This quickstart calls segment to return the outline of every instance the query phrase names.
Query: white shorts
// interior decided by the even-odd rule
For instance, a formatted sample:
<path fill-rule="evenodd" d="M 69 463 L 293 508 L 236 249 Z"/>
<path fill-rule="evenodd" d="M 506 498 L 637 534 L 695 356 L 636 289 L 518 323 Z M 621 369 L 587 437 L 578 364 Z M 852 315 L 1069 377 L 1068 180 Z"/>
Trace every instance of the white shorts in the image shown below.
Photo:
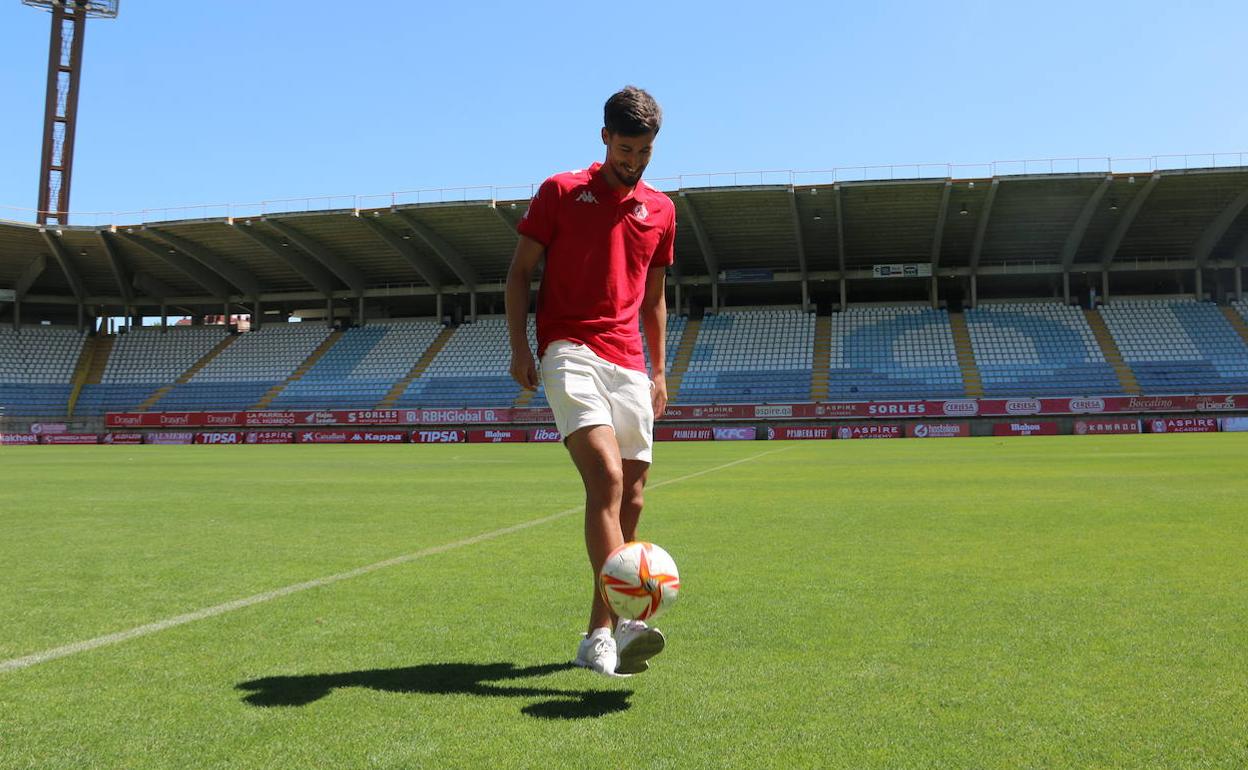
<path fill-rule="evenodd" d="M 554 414 L 556 425 L 564 439 L 581 428 L 597 425 L 610 425 L 614 430 L 622 459 L 650 462 L 652 457 L 654 415 L 651 397 L 652 383 L 644 373 L 608 362 L 592 351 L 589 347 L 559 339 L 549 344 L 541 360 L 542 379 L 547 399 Z"/>

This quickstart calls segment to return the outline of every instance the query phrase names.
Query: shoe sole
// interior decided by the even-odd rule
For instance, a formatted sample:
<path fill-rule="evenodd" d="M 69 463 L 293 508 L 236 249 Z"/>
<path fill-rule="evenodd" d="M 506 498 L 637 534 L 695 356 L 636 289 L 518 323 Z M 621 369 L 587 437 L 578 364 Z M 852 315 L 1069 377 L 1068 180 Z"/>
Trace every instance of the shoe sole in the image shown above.
<path fill-rule="evenodd" d="M 597 670 L 587 663 L 575 658 L 571 665 L 585 669 L 597 675 L 612 678 L 623 678 L 632 675 L 628 673 L 622 673 L 617 670 L 614 674 Z"/>
<path fill-rule="evenodd" d="M 616 670 L 616 674 L 629 675 L 643 672 L 649 669 L 648 660 L 662 652 L 665 646 L 665 637 L 658 629 L 650 628 L 640 635 L 636 637 L 620 652 Z"/>

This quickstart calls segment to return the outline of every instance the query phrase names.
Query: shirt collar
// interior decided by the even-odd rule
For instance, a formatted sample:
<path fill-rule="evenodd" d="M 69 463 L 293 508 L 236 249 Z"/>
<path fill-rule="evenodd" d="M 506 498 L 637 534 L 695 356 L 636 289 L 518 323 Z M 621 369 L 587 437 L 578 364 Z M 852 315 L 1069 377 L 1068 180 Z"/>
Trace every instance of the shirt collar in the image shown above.
<path fill-rule="evenodd" d="M 589 167 L 590 183 L 594 190 L 606 196 L 606 198 L 615 202 L 621 202 L 637 199 L 642 188 L 643 182 L 639 181 L 627 195 L 621 196 L 617 190 L 606 180 L 602 162 L 595 162 Z"/>

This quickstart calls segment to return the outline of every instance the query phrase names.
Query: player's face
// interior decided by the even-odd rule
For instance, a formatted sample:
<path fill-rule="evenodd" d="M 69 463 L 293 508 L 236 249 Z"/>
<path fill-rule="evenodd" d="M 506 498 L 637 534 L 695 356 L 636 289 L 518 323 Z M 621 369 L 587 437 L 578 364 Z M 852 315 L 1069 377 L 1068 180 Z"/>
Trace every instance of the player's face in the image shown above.
<path fill-rule="evenodd" d="M 639 182 L 645 169 L 650 161 L 655 134 L 650 132 L 636 136 L 628 136 L 610 133 L 604 128 L 602 132 L 603 141 L 607 148 L 607 158 L 604 166 L 611 182 L 617 186 L 628 188 L 636 186 Z"/>

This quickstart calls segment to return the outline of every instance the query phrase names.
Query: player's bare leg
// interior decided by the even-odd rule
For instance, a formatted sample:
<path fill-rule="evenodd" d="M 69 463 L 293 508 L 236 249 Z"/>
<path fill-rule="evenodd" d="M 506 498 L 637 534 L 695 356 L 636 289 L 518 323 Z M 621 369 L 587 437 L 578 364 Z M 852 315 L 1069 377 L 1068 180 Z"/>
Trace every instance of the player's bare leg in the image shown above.
<path fill-rule="evenodd" d="M 630 674 L 639 673 L 648 669 L 648 660 L 662 651 L 665 645 L 665 638 L 658 629 L 648 627 L 644 622 L 621 619 L 617 623 L 615 637 L 618 658 L 616 670 L 618 674 Z M 620 510 L 620 521 L 622 537 L 625 542 L 636 540 L 638 523 L 644 503 L 644 488 L 648 478 L 649 462 L 635 460 L 622 460 L 623 494 Z"/>
<path fill-rule="evenodd" d="M 630 542 L 637 539 L 637 528 L 644 502 L 644 488 L 647 482 L 650 463 L 637 460 L 622 460 L 623 478 L 623 494 L 620 511 L 620 525 L 624 542 Z"/>
<path fill-rule="evenodd" d="M 579 429 L 567 437 L 566 445 L 582 479 L 586 494 L 585 519 L 585 538 L 592 574 L 593 595 L 586 639 L 582 643 L 576 660 L 578 664 L 608 675 L 616 674 L 616 643 L 610 632 L 616 620 L 597 588 L 597 576 L 608 554 L 624 542 L 620 525 L 620 511 L 624 485 L 624 474 L 614 431 L 610 426 L 598 425 Z"/>

